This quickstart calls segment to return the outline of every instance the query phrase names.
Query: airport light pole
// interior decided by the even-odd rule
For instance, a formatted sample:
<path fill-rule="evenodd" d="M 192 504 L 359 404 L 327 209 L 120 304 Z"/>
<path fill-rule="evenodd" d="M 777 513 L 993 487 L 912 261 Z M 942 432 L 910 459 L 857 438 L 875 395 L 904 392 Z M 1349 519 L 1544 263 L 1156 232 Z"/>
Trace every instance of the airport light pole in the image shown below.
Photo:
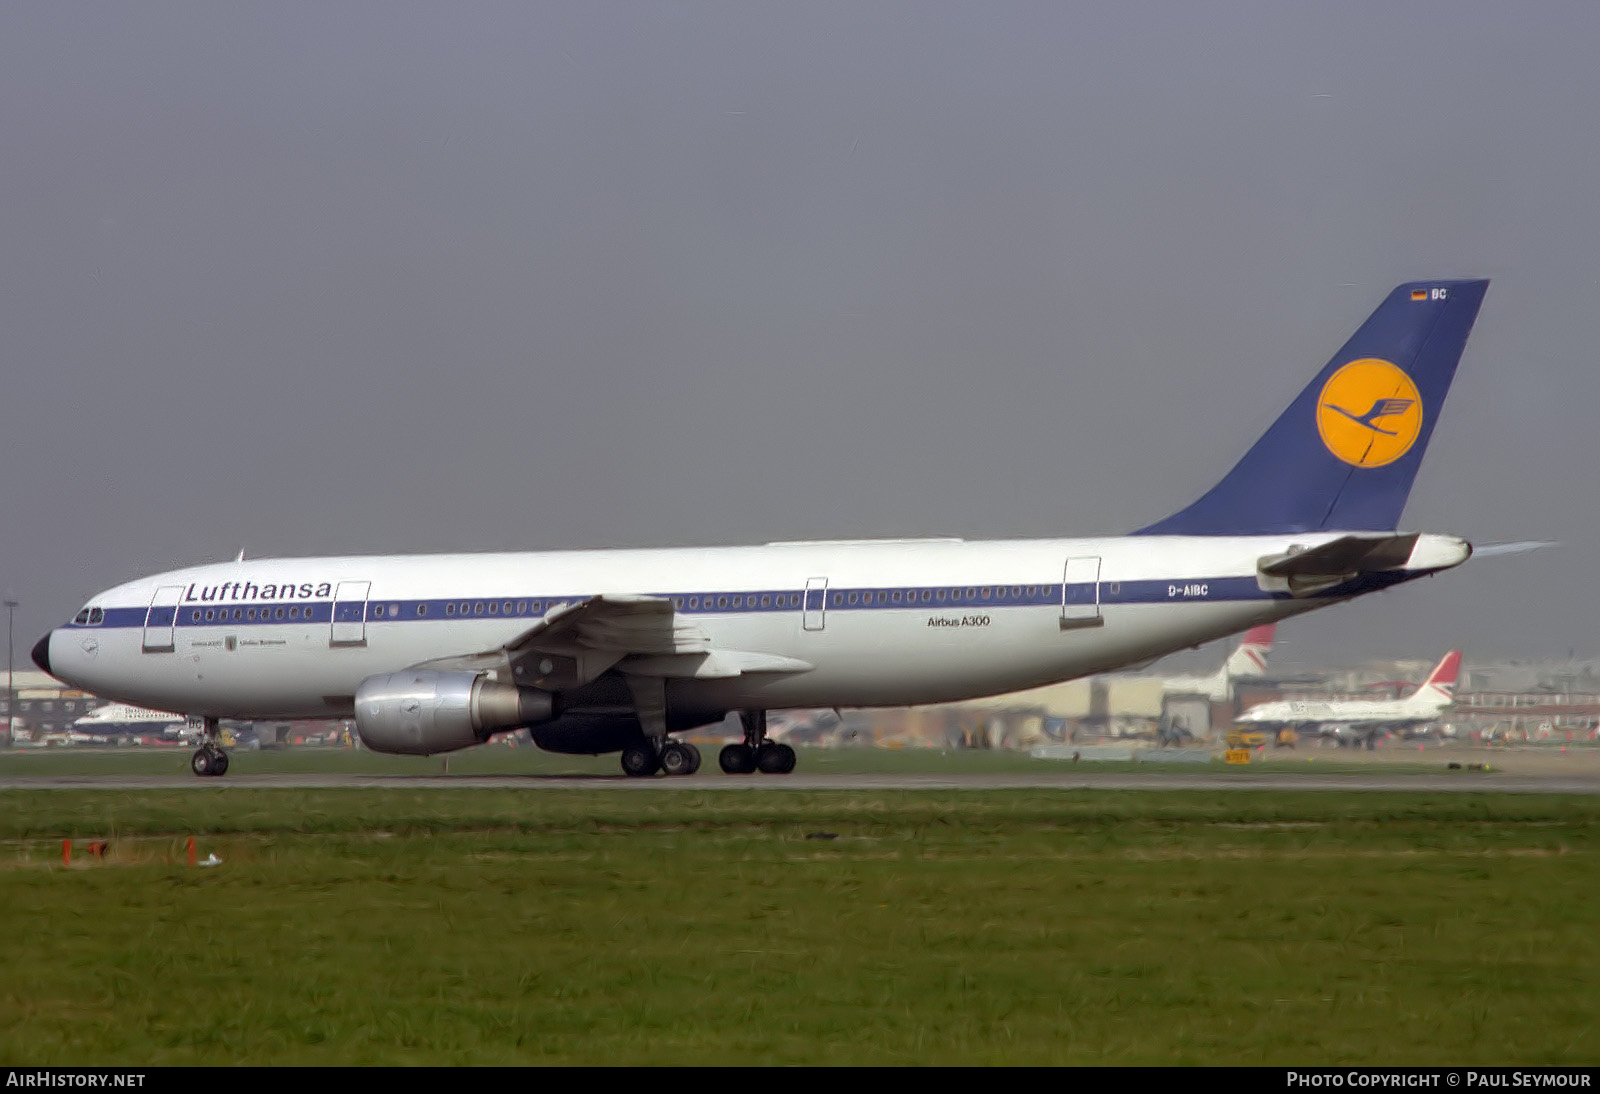
<path fill-rule="evenodd" d="M 14 661 L 13 620 L 14 610 L 20 603 L 15 600 L 7 599 L 3 601 L 7 611 L 8 651 L 8 676 L 5 736 L 4 744 L 11 745 L 11 734 L 14 723 L 16 699 L 14 684 Z"/>

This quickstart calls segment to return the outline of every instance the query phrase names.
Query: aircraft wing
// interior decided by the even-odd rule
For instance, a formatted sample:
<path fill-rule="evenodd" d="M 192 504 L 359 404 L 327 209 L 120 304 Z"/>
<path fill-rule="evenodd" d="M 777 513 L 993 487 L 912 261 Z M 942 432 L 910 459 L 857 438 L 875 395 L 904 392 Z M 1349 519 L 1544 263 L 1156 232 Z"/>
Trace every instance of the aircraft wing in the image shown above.
<path fill-rule="evenodd" d="M 802 660 L 763 653 L 714 647 L 705 632 L 692 620 L 678 614 L 669 598 L 643 595 L 604 594 L 552 607 L 541 620 L 500 649 L 425 663 L 427 668 L 469 668 L 497 670 L 505 681 L 559 691 L 585 685 L 614 667 L 632 676 L 661 677 L 727 678 L 754 672 L 806 672 L 814 666 Z"/>

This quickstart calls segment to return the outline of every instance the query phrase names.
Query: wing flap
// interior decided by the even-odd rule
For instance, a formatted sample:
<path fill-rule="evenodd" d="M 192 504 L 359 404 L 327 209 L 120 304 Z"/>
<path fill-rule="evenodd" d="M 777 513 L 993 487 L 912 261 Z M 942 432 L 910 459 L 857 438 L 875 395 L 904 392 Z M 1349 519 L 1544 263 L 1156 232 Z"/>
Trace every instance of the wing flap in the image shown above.
<path fill-rule="evenodd" d="M 815 666 L 803 660 L 759 652 L 724 649 L 710 649 L 702 652 L 660 656 L 630 657 L 620 664 L 622 671 L 631 675 L 705 679 L 726 679 L 754 673 L 801 673 L 811 671 Z"/>
<path fill-rule="evenodd" d="M 475 668 L 507 674 L 515 683 L 559 691 L 584 686 L 615 666 L 634 677 L 721 679 L 752 673 L 796 673 L 809 671 L 815 666 L 796 659 L 753 651 L 713 648 L 709 637 L 694 621 L 677 616 L 670 599 L 640 595 L 605 594 L 556 606 L 530 628 L 499 649 L 436 660 L 418 668 Z"/>

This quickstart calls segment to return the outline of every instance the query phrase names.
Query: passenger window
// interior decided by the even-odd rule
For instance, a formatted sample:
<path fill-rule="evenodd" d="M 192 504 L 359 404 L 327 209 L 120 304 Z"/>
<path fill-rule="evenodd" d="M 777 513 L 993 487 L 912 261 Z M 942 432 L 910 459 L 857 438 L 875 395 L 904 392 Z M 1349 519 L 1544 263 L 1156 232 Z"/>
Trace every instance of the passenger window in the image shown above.
<path fill-rule="evenodd" d="M 276 608 L 274 614 L 276 619 L 281 620 L 285 617 L 285 608 L 281 607 Z"/>
<path fill-rule="evenodd" d="M 771 606 L 771 595 L 763 594 L 760 601 L 760 606 L 764 608 Z"/>
<path fill-rule="evenodd" d="M 212 621 L 214 618 L 214 609 L 207 609 L 205 612 L 205 621 Z"/>
<path fill-rule="evenodd" d="M 699 608 L 699 597 L 689 597 L 689 607 L 691 610 L 695 610 Z"/>
<path fill-rule="evenodd" d="M 898 604 L 902 602 L 902 591 L 897 590 L 892 593 L 891 598 L 893 603 Z"/>
<path fill-rule="evenodd" d="M 717 599 L 717 608 L 726 608 L 728 605 L 728 598 L 725 596 L 719 596 Z"/>
<path fill-rule="evenodd" d="M 201 619 L 201 613 L 200 609 L 193 609 L 191 615 L 191 620 L 198 623 Z"/>
<path fill-rule="evenodd" d="M 937 602 L 942 603 L 947 599 L 947 591 L 941 588 L 935 591 L 934 597 Z"/>
<path fill-rule="evenodd" d="M 842 593 L 836 592 L 832 594 L 832 602 L 834 606 L 841 606 L 844 602 L 844 597 Z"/>
<path fill-rule="evenodd" d="M 419 603 L 417 606 L 416 613 L 419 618 L 427 616 L 428 610 L 428 605 L 425 603 Z"/>
<path fill-rule="evenodd" d="M 503 613 L 511 616 L 513 608 L 512 602 L 508 601 L 505 601 L 502 606 Z"/>
<path fill-rule="evenodd" d="M 498 608 L 499 606 L 497 602 L 490 602 L 488 605 L 489 614 L 493 615 L 498 614 Z"/>
<path fill-rule="evenodd" d="M 518 601 L 516 607 L 516 614 L 521 615 L 526 614 L 527 608 L 527 601 Z"/>
<path fill-rule="evenodd" d="M 447 615 L 452 616 L 456 614 L 456 606 L 454 603 L 446 604 L 446 611 Z"/>

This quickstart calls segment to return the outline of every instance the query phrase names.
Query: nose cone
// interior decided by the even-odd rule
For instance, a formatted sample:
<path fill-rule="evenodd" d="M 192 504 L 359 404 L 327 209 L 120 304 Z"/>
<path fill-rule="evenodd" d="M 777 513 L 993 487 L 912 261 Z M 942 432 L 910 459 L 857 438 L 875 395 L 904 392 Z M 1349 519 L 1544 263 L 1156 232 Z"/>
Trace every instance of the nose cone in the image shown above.
<path fill-rule="evenodd" d="M 31 652 L 31 657 L 34 663 L 44 672 L 52 675 L 50 661 L 50 644 L 53 632 L 47 634 L 36 643 Z"/>

